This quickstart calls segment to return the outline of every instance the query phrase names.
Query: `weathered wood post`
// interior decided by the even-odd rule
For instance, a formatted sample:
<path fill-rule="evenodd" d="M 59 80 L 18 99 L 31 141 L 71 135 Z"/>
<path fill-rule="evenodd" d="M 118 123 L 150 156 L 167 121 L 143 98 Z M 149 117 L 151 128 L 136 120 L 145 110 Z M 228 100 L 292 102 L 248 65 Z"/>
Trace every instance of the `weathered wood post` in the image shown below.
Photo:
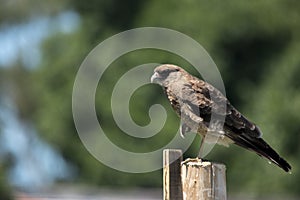
<path fill-rule="evenodd" d="M 181 169 L 182 155 L 182 151 L 177 149 L 165 149 L 163 152 L 163 199 L 166 200 L 181 200 L 183 199 L 182 195 L 182 191 L 181 176 L 180 177 Z"/>
<path fill-rule="evenodd" d="M 226 192 L 226 169 L 225 165 L 219 163 L 215 163 L 207 161 L 203 161 L 200 159 L 191 159 L 189 158 L 182 162 L 181 163 L 182 157 L 181 158 L 182 153 L 181 150 L 167 149 L 164 152 L 164 170 L 163 174 L 164 178 L 164 200 L 177 200 L 181 199 L 186 200 L 226 200 L 227 197 Z M 171 163 L 174 159 L 180 157 L 175 162 Z"/>
<path fill-rule="evenodd" d="M 225 165 L 217 163 L 207 162 L 209 161 L 203 161 L 199 159 L 186 159 L 182 164 L 181 169 L 181 173 L 183 189 L 183 194 L 184 200 L 226 200 L 226 178 L 225 169 L 226 171 Z"/>

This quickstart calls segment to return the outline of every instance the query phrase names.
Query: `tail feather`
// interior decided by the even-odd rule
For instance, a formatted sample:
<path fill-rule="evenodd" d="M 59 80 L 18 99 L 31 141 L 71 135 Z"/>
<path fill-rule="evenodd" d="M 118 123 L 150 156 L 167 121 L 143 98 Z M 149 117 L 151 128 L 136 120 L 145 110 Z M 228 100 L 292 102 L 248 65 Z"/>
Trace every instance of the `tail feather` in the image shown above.
<path fill-rule="evenodd" d="M 275 164 L 281 168 L 285 171 L 288 172 L 292 169 L 290 165 L 287 161 L 280 157 L 278 153 L 267 144 L 262 138 L 258 137 L 254 137 L 244 134 L 240 134 L 235 136 L 234 138 L 230 137 L 235 143 L 236 144 L 247 149 L 252 151 L 256 153 L 260 156 L 264 157 L 268 159 Z"/>

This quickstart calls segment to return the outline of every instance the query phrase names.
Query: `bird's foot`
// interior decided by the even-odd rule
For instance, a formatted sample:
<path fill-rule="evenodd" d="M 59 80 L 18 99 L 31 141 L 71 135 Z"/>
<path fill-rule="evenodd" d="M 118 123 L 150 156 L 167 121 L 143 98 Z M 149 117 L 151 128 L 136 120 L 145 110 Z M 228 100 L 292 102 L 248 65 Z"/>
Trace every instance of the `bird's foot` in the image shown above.
<path fill-rule="evenodd" d="M 181 165 L 186 164 L 190 162 L 204 162 L 208 161 L 208 160 L 201 158 L 195 157 L 197 158 L 188 158 L 180 163 L 183 164 Z"/>

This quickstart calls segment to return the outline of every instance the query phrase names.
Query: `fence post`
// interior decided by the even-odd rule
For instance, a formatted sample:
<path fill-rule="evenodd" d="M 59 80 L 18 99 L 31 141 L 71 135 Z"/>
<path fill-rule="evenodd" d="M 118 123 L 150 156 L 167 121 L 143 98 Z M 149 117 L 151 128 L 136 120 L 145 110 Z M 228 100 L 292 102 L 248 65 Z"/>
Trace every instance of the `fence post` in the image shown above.
<path fill-rule="evenodd" d="M 182 151 L 174 149 L 166 149 L 163 153 L 164 166 L 163 173 L 163 182 L 164 186 L 163 190 L 164 200 L 226 200 L 227 196 L 226 191 L 226 168 L 223 164 L 206 161 L 202 161 L 201 159 L 191 159 L 189 158 L 182 162 Z"/>
<path fill-rule="evenodd" d="M 222 164 L 205 161 L 198 159 L 187 159 L 182 163 L 181 176 L 182 176 L 183 194 L 184 200 L 226 200 L 227 197 L 226 192 L 226 167 Z"/>
<path fill-rule="evenodd" d="M 163 199 L 166 200 L 182 200 L 182 188 L 180 172 L 181 170 L 182 155 L 182 151 L 177 149 L 165 149 L 163 152 Z"/>

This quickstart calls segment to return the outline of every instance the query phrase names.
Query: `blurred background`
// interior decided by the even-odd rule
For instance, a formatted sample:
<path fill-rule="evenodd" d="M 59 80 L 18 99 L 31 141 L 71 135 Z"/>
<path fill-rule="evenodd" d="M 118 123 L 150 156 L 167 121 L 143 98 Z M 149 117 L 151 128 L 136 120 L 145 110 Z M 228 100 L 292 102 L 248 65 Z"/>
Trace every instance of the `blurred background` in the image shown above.
<path fill-rule="evenodd" d="M 227 167 L 227 187 L 229 199 L 296 199 L 300 197 L 300 159 L 300 55 L 300 2 L 291 0 L 255 1 L 207 1 L 185 0 L 180 1 L 94 0 L 87 1 L 65 0 L 40 1 L 35 0 L 1 0 L 0 12 L 0 199 L 23 199 L 27 196 L 65 195 L 70 198 L 74 195 L 98 196 L 100 198 L 113 199 L 112 195 L 116 195 L 116 191 L 122 191 L 132 199 L 137 198 L 162 199 L 162 170 L 143 174 L 133 174 L 120 172 L 109 168 L 99 162 L 89 154 L 82 144 L 75 129 L 72 116 L 72 88 L 77 71 L 87 54 L 102 41 L 115 34 L 133 28 L 150 26 L 170 28 L 182 32 L 199 42 L 209 53 L 219 68 L 225 84 L 227 96 L 235 106 L 259 126 L 264 133 L 263 137 L 292 165 L 292 174 L 286 174 L 279 168 L 254 154 L 235 146 L 227 148 L 217 146 L 206 158 L 225 163 Z M 154 149 L 170 138 L 169 134 L 159 134 L 146 142 L 126 136 L 120 136 L 120 131 L 113 121 L 110 105 L 111 90 L 119 77 L 134 66 L 145 63 L 170 63 L 190 67 L 184 59 L 172 54 L 156 50 L 139 50 L 120 57 L 109 67 L 100 83 L 105 89 L 97 90 L 96 109 L 104 128 L 110 132 L 110 138 L 125 149 L 142 152 Z M 154 85 L 146 85 L 133 95 L 130 108 L 133 120 L 139 125 L 149 124 L 148 109 L 154 103 L 164 104 L 168 114 L 168 120 L 162 132 L 175 133 L 178 127 L 178 119 L 166 100 L 160 88 Z M 197 137 L 190 149 L 186 152 L 185 157 L 191 157 L 196 155 L 200 139 Z"/>

